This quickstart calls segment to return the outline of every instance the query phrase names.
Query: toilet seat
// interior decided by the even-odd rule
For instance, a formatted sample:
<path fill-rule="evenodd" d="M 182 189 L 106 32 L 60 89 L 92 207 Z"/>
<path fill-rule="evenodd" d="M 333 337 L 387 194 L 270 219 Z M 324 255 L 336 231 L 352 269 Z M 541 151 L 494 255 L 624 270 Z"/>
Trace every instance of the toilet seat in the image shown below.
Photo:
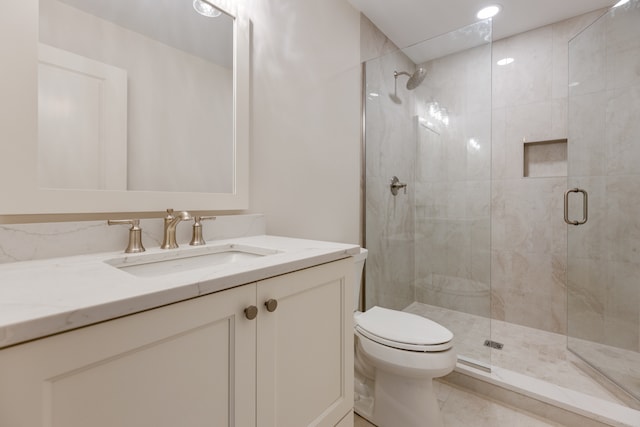
<path fill-rule="evenodd" d="M 447 329 L 441 325 L 426 318 L 413 314 L 375 306 L 369 310 L 356 316 L 356 331 L 365 337 L 373 341 L 397 349 L 422 352 L 433 352 L 449 350 L 453 345 L 453 334 Z"/>

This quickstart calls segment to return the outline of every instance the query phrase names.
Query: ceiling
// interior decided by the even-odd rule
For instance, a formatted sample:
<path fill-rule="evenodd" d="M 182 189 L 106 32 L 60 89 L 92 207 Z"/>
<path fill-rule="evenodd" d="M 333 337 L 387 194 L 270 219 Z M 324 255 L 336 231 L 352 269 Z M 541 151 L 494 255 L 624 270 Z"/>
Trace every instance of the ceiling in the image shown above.
<path fill-rule="evenodd" d="M 352 5 L 370 19 L 396 46 L 403 48 L 468 25 L 477 21 L 476 14 L 483 7 L 493 4 L 498 4 L 503 7 L 501 13 L 493 19 L 492 39 L 496 40 L 556 22 L 615 4 L 618 0 L 448 0 L 348 0 Z"/>

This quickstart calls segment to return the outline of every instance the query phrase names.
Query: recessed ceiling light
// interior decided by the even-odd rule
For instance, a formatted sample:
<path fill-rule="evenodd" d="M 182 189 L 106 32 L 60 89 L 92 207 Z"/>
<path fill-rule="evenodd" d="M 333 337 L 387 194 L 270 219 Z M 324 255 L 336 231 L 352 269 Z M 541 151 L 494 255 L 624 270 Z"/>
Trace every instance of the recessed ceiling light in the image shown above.
<path fill-rule="evenodd" d="M 194 9 L 200 14 L 207 17 L 216 17 L 221 16 L 222 12 L 208 2 L 201 0 L 194 0 L 193 5 Z"/>
<path fill-rule="evenodd" d="M 502 66 L 510 64 L 514 62 L 514 58 L 509 57 L 505 57 L 497 61 L 497 65 Z"/>
<path fill-rule="evenodd" d="M 485 19 L 493 17 L 498 14 L 501 10 L 501 6 L 499 5 L 490 5 L 478 11 L 477 15 L 476 15 L 478 19 Z"/>
<path fill-rule="evenodd" d="M 613 7 L 615 7 L 613 8 L 621 6 L 629 2 L 629 0 L 622 0 L 618 1 Z"/>

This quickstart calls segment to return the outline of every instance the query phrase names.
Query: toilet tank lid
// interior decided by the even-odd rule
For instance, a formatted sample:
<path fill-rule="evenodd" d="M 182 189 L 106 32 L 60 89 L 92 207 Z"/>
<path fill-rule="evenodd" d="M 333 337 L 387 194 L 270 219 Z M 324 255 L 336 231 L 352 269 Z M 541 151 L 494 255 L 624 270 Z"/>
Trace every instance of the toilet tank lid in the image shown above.
<path fill-rule="evenodd" d="M 384 308 L 376 306 L 357 316 L 356 320 L 359 327 L 370 333 L 390 341 L 409 344 L 420 345 L 436 345 L 450 342 L 453 338 L 453 333 L 441 325 L 424 317 L 409 313 Z"/>

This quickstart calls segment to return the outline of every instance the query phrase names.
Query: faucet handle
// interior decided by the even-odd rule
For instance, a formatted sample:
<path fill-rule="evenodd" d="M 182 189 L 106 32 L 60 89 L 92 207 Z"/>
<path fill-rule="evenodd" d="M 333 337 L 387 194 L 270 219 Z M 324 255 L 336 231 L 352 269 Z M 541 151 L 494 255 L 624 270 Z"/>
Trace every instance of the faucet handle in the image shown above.
<path fill-rule="evenodd" d="M 129 230 L 129 239 L 127 248 L 125 249 L 125 253 L 135 253 L 144 252 L 145 249 L 142 243 L 142 229 L 139 227 L 140 221 L 139 219 L 129 219 L 127 220 L 108 220 L 107 223 L 109 225 L 130 224 L 132 226 Z"/>
<path fill-rule="evenodd" d="M 214 220 L 217 218 L 214 216 L 194 216 L 193 232 L 192 239 L 189 245 L 195 246 L 207 244 L 202 235 L 202 228 L 201 221 L 208 220 Z"/>

